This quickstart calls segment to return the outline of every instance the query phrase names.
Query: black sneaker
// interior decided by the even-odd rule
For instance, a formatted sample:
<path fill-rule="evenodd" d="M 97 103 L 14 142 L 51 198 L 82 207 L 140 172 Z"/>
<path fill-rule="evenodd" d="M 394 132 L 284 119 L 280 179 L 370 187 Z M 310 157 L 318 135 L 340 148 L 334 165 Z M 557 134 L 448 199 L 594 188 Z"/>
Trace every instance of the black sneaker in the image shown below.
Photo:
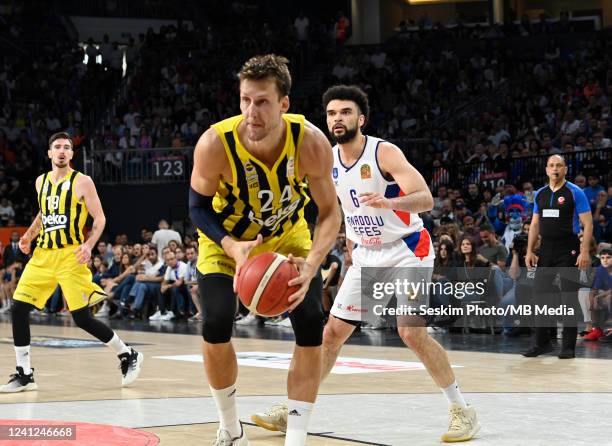
<path fill-rule="evenodd" d="M 10 375 L 8 383 L 0 387 L 0 393 L 13 393 L 26 391 L 37 390 L 37 384 L 35 383 L 33 375 L 34 369 L 32 368 L 30 374 L 26 375 L 23 371 L 23 367 L 16 367 L 17 373 Z"/>
<path fill-rule="evenodd" d="M 518 337 L 523 335 L 528 336 L 532 335 L 531 334 L 531 328 L 527 327 L 522 327 L 518 326 L 516 327 L 512 327 L 506 334 L 507 337 Z"/>
<path fill-rule="evenodd" d="M 531 349 L 527 351 L 522 354 L 524 357 L 536 357 L 543 354 L 549 353 L 552 351 L 552 347 L 553 346 L 549 345 L 544 347 L 536 346 L 532 347 Z"/>
<path fill-rule="evenodd" d="M 144 359 L 144 354 L 137 352 L 132 348 L 130 348 L 130 352 L 118 355 L 120 361 L 120 367 L 122 375 L 122 386 L 126 386 L 130 384 L 135 381 L 138 377 L 140 373 L 142 363 Z"/>
<path fill-rule="evenodd" d="M 598 341 L 600 342 L 607 343 L 612 343 L 612 330 L 608 330 L 606 334 L 604 336 L 600 337 Z"/>
<path fill-rule="evenodd" d="M 558 356 L 559 359 L 570 359 L 575 358 L 575 349 L 573 348 L 563 348 Z"/>

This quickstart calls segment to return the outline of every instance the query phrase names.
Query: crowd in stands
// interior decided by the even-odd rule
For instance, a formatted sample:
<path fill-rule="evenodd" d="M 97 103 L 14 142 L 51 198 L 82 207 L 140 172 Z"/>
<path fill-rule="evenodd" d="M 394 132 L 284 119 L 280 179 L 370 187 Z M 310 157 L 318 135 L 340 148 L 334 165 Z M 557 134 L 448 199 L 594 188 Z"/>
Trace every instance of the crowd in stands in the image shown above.
<path fill-rule="evenodd" d="M 292 21 L 287 18 L 273 24 L 261 18 L 261 12 L 236 8 L 227 10 L 225 15 L 210 23 L 196 24 L 191 28 L 181 22 L 177 25 L 162 26 L 158 33 L 150 30 L 139 38 L 137 61 L 127 82 L 126 95 L 118 100 L 113 117 L 96 138 L 97 148 L 176 148 L 193 146 L 199 137 L 212 123 L 234 113 L 238 106 L 235 74 L 242 63 L 251 55 L 273 51 L 284 55 L 292 61 L 292 69 L 296 78 L 315 52 L 320 59 L 326 54 L 330 55 L 336 45 L 334 20 L 326 22 L 316 17 L 307 18 L 302 13 Z M 238 34 L 235 27 L 238 22 L 243 23 Z M 251 20 L 244 21 L 246 14 Z"/>
<path fill-rule="evenodd" d="M 48 164 L 47 152 L 49 135 L 60 130 L 68 131 L 73 137 L 75 148 L 79 150 L 86 141 L 86 124 L 92 110 L 96 109 L 104 98 L 118 86 L 119 78 L 116 71 L 95 63 L 95 57 L 89 57 L 88 63 L 84 65 L 85 55 L 92 56 L 91 47 L 86 50 L 76 39 L 69 39 L 66 28 L 45 3 L 14 1 L 0 9 L 0 31 L 4 44 L 0 59 L 0 225 L 5 226 L 27 225 L 35 215 L 37 206 L 33 189 L 33 181 Z"/>
<path fill-rule="evenodd" d="M 426 18 L 418 23 L 402 23 L 393 37 L 377 46 L 346 47 L 351 22 L 340 12 L 334 17 L 302 13 L 271 23 L 256 3 L 233 2 L 220 17 L 168 26 L 133 38 L 121 49 L 107 38 L 81 46 L 63 36 L 38 47 L 37 58 L 0 57 L 0 225 L 29 224 L 37 207 L 30 185 L 46 165 L 46 137 L 51 130 L 66 129 L 74 135 L 76 148 L 91 137 L 96 150 L 113 149 L 110 162 L 121 167 L 121 150 L 189 147 L 214 122 L 238 112 L 235 72 L 249 55 L 273 51 L 290 58 L 295 82 L 291 111 L 302 113 L 324 130 L 326 121 L 316 93 L 300 91 L 300 82 L 311 69 L 325 74 L 314 83 L 318 92 L 335 83 L 355 83 L 369 93 L 372 111 L 365 131 L 397 143 L 430 184 L 435 200 L 434 210 L 423 215 L 425 225 L 433 235 L 438 267 L 482 268 L 496 280 L 496 299 L 512 303 L 513 275 L 520 253 L 514 247 L 515 237 L 526 231 L 535 193 L 544 182 L 542 157 L 556 153 L 567 156 L 568 178 L 583 189 L 591 204 L 594 220 L 594 267 L 612 242 L 612 186 L 610 172 L 612 129 L 612 37 L 604 31 L 565 36 L 572 26 L 565 16 L 557 22 L 522 20 L 518 26 L 468 27 L 457 21 L 452 28 L 436 26 Z M 145 231 L 137 244 L 120 235 L 113 245 L 101 243 L 91 265 L 95 278 L 111 297 L 98 311 L 98 316 L 159 320 L 200 318 L 194 273 L 198 247 L 192 236 L 164 233 L 170 229 L 161 226 L 157 232 Z M 108 122 L 85 131 L 86 111 L 96 107 L 102 91 L 113 91 L 119 83 L 125 83 Z M 24 263 L 8 261 L 4 252 L 2 298 L 6 304 Z M 340 282 L 350 257 L 340 242 L 333 253 Z M 540 37 L 527 51 L 507 36 Z M 5 29 L 18 40 L 26 30 L 19 21 L 12 21 Z M 46 309 L 50 312 L 62 311 L 62 301 L 59 290 Z M 123 78 L 120 61 L 125 54 L 128 75 Z M 440 305 L 448 301 L 448 296 L 438 296 Z M 444 271 L 437 270 L 438 280 L 444 280 Z"/>

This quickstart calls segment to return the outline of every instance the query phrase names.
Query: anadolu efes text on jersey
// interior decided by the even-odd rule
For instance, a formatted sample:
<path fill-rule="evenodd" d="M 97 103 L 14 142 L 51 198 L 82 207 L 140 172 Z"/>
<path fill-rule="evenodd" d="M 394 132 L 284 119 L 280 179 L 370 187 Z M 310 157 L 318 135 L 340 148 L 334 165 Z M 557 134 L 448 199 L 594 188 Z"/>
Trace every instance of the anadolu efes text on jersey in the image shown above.
<path fill-rule="evenodd" d="M 342 205 L 346 227 L 346 235 L 351 241 L 364 246 L 376 246 L 397 241 L 401 239 L 415 239 L 416 244 L 425 256 L 434 255 L 430 251 L 430 238 L 428 234 L 421 236 L 416 235 L 427 231 L 423 229 L 423 222 L 417 213 L 412 213 L 387 209 L 379 209 L 363 205 L 360 201 L 359 195 L 366 192 L 378 193 L 387 198 L 402 196 L 403 194 L 396 182 L 388 180 L 384 177 L 378 164 L 377 152 L 379 145 L 383 140 L 369 136 L 365 136 L 365 145 L 360 156 L 355 163 L 349 166 L 344 164 L 340 155 L 340 150 L 337 145 L 333 147 L 334 163 L 332 174 L 337 193 Z M 419 247 L 427 243 L 426 252 L 424 247 Z"/>

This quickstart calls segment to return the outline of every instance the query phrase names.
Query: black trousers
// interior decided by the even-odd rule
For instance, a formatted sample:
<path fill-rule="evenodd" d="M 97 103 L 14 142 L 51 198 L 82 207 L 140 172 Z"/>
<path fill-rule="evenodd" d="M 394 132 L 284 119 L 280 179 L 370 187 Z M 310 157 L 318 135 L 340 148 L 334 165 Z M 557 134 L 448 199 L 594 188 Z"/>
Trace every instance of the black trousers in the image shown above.
<path fill-rule="evenodd" d="M 540 314 L 535 316 L 536 330 L 536 345 L 542 347 L 550 346 L 550 327 L 556 327 L 557 321 L 563 322 L 562 349 L 574 349 L 576 344 L 577 330 L 577 324 L 581 317 L 581 311 L 578 299 L 579 280 L 580 274 L 579 269 L 575 265 L 580 249 L 579 239 L 575 237 L 567 240 L 543 240 L 541 247 L 536 273 L 533 297 L 534 301 L 534 312 L 538 307 L 553 310 L 560 310 L 561 314 Z M 560 288 L 553 284 L 557 275 L 560 279 Z"/>

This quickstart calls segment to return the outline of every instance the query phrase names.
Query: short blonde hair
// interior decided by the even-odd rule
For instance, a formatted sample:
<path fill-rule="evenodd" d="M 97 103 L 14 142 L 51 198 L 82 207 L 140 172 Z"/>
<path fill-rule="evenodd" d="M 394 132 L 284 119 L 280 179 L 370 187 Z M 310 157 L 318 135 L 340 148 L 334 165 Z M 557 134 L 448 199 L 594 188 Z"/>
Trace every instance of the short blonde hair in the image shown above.
<path fill-rule="evenodd" d="M 245 79 L 254 80 L 260 80 L 268 78 L 273 78 L 277 87 L 280 97 L 288 96 L 291 88 L 292 81 L 288 66 L 289 62 L 287 58 L 273 54 L 267 54 L 265 55 L 255 56 L 246 61 L 238 73 L 238 77 L 241 82 Z"/>

